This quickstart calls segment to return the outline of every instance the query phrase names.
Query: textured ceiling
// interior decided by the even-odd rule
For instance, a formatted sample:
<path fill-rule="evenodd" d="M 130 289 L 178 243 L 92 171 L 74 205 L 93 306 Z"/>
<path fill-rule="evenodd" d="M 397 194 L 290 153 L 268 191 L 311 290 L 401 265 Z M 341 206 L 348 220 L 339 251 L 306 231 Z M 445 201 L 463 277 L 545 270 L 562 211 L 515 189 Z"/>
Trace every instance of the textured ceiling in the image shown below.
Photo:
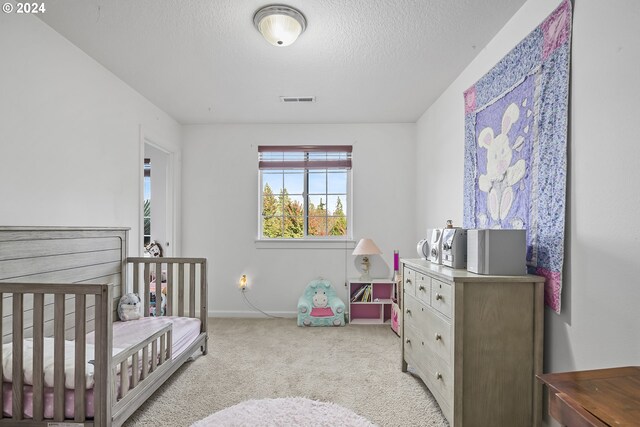
<path fill-rule="evenodd" d="M 320 123 L 415 122 L 526 0 L 290 0 L 285 3 L 300 10 L 307 18 L 308 28 L 292 46 L 280 48 L 269 45 L 253 26 L 252 18 L 255 11 L 270 2 L 260 0 L 47 0 L 47 12 L 40 18 L 148 99 L 183 124 L 206 123 Z M 314 104 L 281 103 L 279 96 L 317 96 Z"/>

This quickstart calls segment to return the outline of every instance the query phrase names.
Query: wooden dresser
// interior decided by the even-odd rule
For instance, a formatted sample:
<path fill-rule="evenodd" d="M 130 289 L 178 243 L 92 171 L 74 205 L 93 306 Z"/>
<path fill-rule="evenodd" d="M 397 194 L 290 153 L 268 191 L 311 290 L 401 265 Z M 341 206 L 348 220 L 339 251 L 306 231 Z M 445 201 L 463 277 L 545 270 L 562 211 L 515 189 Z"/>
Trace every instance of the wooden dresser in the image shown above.
<path fill-rule="evenodd" d="M 543 349 L 543 304 L 544 278 L 537 276 L 501 276 L 481 275 L 432 264 L 427 260 L 402 260 L 403 267 L 402 330 L 402 370 L 406 372 L 408 367 L 422 379 L 437 400 L 445 416 L 453 427 L 472 426 L 540 426 L 542 414 L 542 386 L 536 379 L 536 375 L 542 373 Z"/>
<path fill-rule="evenodd" d="M 636 366 L 560 373 L 548 373 L 537 377 L 549 387 L 549 413 L 564 426 L 581 427 L 633 426 L 640 424 L 640 367 Z"/>

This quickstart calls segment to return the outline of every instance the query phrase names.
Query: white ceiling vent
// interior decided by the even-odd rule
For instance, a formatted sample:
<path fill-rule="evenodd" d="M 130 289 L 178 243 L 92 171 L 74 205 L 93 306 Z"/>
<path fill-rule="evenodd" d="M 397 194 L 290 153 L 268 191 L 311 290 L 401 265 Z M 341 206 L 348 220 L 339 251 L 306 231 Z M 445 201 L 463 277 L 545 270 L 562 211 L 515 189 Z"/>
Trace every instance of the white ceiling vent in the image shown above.
<path fill-rule="evenodd" d="M 282 102 L 289 103 L 314 103 L 316 100 L 315 96 L 302 96 L 298 97 L 286 96 L 281 96 L 280 99 Z"/>

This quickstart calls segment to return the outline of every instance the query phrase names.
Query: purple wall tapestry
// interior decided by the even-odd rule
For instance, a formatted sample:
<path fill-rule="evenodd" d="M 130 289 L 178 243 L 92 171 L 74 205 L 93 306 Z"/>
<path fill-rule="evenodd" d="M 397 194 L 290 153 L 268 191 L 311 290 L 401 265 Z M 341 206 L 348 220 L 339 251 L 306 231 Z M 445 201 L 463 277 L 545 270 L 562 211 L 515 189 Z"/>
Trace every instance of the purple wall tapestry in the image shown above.
<path fill-rule="evenodd" d="M 569 0 L 563 0 L 554 12 L 474 85 L 465 92 L 465 139 L 464 228 L 527 229 L 527 263 L 530 273 L 545 276 L 545 303 L 559 314 L 564 252 L 564 232 L 566 189 L 567 131 L 571 20 L 571 4 Z"/>

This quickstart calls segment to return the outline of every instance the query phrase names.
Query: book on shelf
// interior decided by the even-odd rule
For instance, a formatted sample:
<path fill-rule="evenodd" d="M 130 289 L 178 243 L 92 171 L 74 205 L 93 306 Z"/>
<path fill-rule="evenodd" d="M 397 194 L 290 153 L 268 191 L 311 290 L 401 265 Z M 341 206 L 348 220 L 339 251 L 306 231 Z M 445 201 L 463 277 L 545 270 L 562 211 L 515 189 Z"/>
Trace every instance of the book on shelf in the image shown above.
<path fill-rule="evenodd" d="M 351 302 L 355 302 L 359 300 L 365 291 L 368 285 L 364 285 L 362 286 L 361 286 L 353 293 L 351 298 Z"/>
<path fill-rule="evenodd" d="M 372 284 L 366 284 L 357 289 L 352 295 L 351 302 L 370 302 L 372 295 Z"/>
<path fill-rule="evenodd" d="M 371 300 L 371 295 L 372 285 L 370 284 L 368 285 L 366 285 L 365 288 L 366 288 L 362 296 L 361 302 L 370 302 Z"/>

